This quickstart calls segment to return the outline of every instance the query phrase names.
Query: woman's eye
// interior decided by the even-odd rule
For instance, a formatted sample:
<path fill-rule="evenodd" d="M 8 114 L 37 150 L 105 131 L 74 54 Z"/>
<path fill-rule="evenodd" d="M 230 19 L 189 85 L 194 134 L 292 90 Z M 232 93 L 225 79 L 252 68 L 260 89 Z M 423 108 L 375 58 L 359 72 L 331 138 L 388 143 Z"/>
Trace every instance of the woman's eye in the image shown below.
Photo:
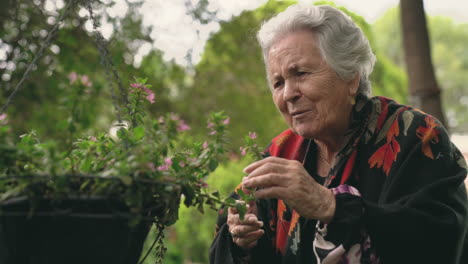
<path fill-rule="evenodd" d="M 273 84 L 273 88 L 277 89 L 275 88 L 280 88 L 284 83 L 284 81 L 282 80 L 278 80 L 277 82 L 276 80 Z"/>
<path fill-rule="evenodd" d="M 307 74 L 307 72 L 303 71 L 297 71 L 295 74 L 295 75 L 301 77 L 299 76 L 303 76 Z"/>

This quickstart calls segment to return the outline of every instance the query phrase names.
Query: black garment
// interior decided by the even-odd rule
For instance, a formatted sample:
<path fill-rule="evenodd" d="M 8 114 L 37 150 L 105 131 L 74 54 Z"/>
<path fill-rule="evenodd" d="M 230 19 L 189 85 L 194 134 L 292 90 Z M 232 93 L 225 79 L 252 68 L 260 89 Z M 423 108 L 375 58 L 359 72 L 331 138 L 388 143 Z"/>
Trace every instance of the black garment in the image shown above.
<path fill-rule="evenodd" d="M 336 212 L 329 225 L 300 217 L 280 199 L 257 200 L 259 218 L 264 222 L 265 235 L 258 241 L 258 246 L 247 252 L 234 245 L 227 229 L 226 219 L 220 216 L 218 220 L 217 235 L 210 250 L 210 263 L 315 263 L 438 263 L 459 264 L 468 263 L 467 224 L 468 201 L 464 181 L 467 172 L 466 163 L 458 150 L 451 142 L 446 131 L 436 119 L 418 110 L 402 105 L 383 97 L 365 98 L 360 96 L 354 108 L 351 124 L 346 136 L 346 143 L 337 155 L 333 166 L 324 184 L 334 192 L 336 200 Z M 273 140 L 267 151 L 270 155 L 291 159 L 303 156 L 312 157 L 318 154 L 314 147 L 306 148 L 309 142 L 288 129 Z M 314 178 L 314 163 L 315 158 L 306 158 L 304 166 Z M 287 237 L 280 237 L 281 224 L 288 227 Z"/>

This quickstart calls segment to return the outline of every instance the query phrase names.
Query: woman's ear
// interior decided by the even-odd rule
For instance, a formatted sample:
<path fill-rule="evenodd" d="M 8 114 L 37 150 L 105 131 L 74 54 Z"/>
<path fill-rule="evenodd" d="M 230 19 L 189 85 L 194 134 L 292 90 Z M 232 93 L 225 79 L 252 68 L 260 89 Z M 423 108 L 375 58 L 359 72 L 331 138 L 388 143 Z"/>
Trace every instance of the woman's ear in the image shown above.
<path fill-rule="evenodd" d="M 360 74 L 358 73 L 356 73 L 353 79 L 349 80 L 348 84 L 349 94 L 349 95 L 353 97 L 357 95 L 358 90 L 360 82 Z"/>

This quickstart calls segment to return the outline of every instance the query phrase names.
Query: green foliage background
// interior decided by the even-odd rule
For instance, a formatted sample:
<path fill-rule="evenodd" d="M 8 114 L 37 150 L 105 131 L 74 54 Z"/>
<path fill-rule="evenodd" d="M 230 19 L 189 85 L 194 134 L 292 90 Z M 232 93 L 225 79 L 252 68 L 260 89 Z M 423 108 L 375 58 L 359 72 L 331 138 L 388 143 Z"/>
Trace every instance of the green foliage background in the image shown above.
<path fill-rule="evenodd" d="M 295 1 L 270 1 L 256 10 L 246 11 L 229 21 L 221 21 L 219 31 L 210 38 L 200 61 L 193 69 L 186 69 L 172 62 L 163 61 L 163 52 L 154 50 L 145 57 L 139 67 L 134 65 L 134 57 L 138 46 L 146 42 L 152 42 L 150 35 L 152 29 L 142 26 L 142 20 L 137 11 L 143 1 L 132 1 L 126 16 L 122 19 L 112 18 L 105 12 L 105 5 L 96 6 L 96 13 L 114 24 L 115 32 L 108 41 L 113 60 L 125 86 L 135 77 L 147 77 L 156 94 L 156 103 L 151 107 L 152 115 L 156 118 L 168 112 L 178 112 L 193 129 L 184 141 L 191 142 L 206 133 L 206 118 L 209 112 L 223 110 L 231 119 L 229 135 L 229 156 L 207 181 L 213 190 L 218 189 L 224 196 L 228 195 L 243 177 L 242 170 L 250 161 L 246 158 L 240 159 L 238 152 L 243 136 L 252 130 L 257 133 L 261 144 L 266 146 L 271 138 L 287 127 L 272 103 L 266 81 L 260 50 L 256 42 L 255 34 L 263 20 L 284 9 Z M 14 134 L 20 135 L 34 129 L 40 138 L 56 139 L 60 142 L 66 142 L 66 129 L 70 115 L 64 110 L 71 92 L 68 77 L 70 71 L 88 75 L 93 84 L 87 97 L 81 103 L 80 125 L 76 134 L 88 136 L 107 131 L 115 118 L 110 92 L 112 88 L 108 81 L 91 33 L 84 29 L 85 18 L 79 16 L 77 7 L 61 29 L 53 44 L 54 48 L 47 51 L 7 112 Z M 2 105 L 22 75 L 45 36 L 43 32 L 52 28 L 47 20 L 58 15 L 44 10 L 45 0 L 6 0 L 0 12 L 0 48 L 11 47 L 5 58 L 0 58 L 0 104 Z M 468 24 L 455 24 L 451 19 L 440 17 L 429 17 L 429 26 L 434 64 L 440 85 L 443 89 L 443 101 L 452 131 L 461 132 L 468 130 L 468 96 L 466 92 L 468 57 L 466 46 L 468 38 Z M 371 26 L 363 18 L 342 8 L 357 22 L 370 40 L 377 57 L 377 62 L 372 78 L 374 94 L 391 97 L 403 103 L 407 102 L 407 79 L 403 64 L 398 9 L 391 10 Z M 213 237 L 216 212 L 207 210 L 203 216 L 197 211 L 181 206 L 178 222 L 167 230 L 166 238 L 168 249 L 166 263 L 207 263 L 209 246 Z M 207 0 L 199 2 L 197 8 L 191 11 L 193 16 L 201 20 L 214 19 L 213 13 L 204 16 Z M 145 263 L 154 263 L 151 254 Z M 150 234 L 146 247 L 153 241 Z"/>

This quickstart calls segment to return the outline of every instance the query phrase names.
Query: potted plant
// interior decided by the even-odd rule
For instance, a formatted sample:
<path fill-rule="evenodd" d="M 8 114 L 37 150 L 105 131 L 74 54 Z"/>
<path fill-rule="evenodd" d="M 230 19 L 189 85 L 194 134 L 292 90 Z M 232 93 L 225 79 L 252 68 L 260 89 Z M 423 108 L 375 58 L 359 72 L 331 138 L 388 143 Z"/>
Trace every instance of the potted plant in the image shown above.
<path fill-rule="evenodd" d="M 158 258 L 162 261 L 164 250 L 162 243 L 163 228 L 176 221 L 181 197 L 185 206 L 195 206 L 203 210 L 203 204 L 215 208 L 223 202 L 217 193 L 209 193 L 205 187 L 204 178 L 217 167 L 219 157 L 224 151 L 224 134 L 229 118 L 222 113 L 212 113 L 208 121 L 208 139 L 202 143 L 183 144 L 179 136 L 190 127 L 174 112 L 158 118 L 151 117 L 146 110 L 148 105 L 155 102 L 155 94 L 145 79 L 138 79 L 128 88 L 128 103 L 118 110 L 119 119 L 108 132 L 95 135 L 79 136 L 64 147 L 55 141 L 42 142 L 33 131 L 18 137 L 11 134 L 6 114 L 0 116 L 0 263 L 137 263 L 141 254 L 143 243 L 153 222 L 157 228 Z M 87 79 L 72 73 L 69 78 L 76 87 L 69 103 L 70 118 L 68 124 L 68 133 L 74 137 L 79 113 L 76 107 L 90 85 Z"/>

